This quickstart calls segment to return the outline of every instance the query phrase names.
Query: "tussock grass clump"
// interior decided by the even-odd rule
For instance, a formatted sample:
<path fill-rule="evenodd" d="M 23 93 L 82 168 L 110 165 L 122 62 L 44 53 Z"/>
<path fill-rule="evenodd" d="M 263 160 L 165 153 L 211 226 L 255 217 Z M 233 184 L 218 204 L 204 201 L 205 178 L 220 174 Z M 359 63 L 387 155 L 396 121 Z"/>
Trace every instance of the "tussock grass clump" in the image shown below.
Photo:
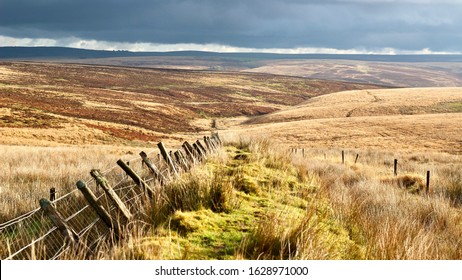
<path fill-rule="evenodd" d="M 415 174 L 403 174 L 405 175 L 400 175 L 393 177 L 388 177 L 380 179 L 381 183 L 390 185 L 402 188 L 406 190 L 411 193 L 417 194 L 421 192 L 425 189 L 425 179 L 423 176 Z"/>

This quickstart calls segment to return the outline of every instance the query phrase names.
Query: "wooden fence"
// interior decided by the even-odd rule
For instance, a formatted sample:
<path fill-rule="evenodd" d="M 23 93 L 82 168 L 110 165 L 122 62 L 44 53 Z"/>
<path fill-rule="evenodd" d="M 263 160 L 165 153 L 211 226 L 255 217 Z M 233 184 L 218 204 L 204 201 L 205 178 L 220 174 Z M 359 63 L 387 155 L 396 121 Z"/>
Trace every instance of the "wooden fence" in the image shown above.
<path fill-rule="evenodd" d="M 119 160 L 117 165 L 106 171 L 94 170 L 90 171 L 91 178 L 85 181 L 77 181 L 76 189 L 56 199 L 56 189 L 51 189 L 49 198 L 43 198 L 39 200 L 40 207 L 0 225 L 0 259 L 58 259 L 67 251 L 77 247 L 84 250 L 89 256 L 97 253 L 99 245 L 111 238 L 115 240 L 122 236 L 122 230 L 127 228 L 128 224 L 141 218 L 146 203 L 153 194 L 156 188 L 161 188 L 166 183 L 176 178 L 180 173 L 189 171 L 193 166 L 202 162 L 212 153 L 216 151 L 222 144 L 218 134 L 213 134 L 191 144 L 185 141 L 181 148 L 175 152 L 167 151 L 162 142 L 158 143 L 159 153 L 146 153 L 142 151 L 139 158 L 126 162 Z"/>

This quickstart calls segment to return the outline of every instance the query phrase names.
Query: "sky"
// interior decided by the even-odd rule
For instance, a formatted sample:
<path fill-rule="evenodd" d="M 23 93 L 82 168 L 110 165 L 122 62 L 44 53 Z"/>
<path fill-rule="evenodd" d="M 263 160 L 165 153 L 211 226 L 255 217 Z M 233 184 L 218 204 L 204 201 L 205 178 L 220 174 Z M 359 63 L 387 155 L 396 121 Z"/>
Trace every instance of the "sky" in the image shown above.
<path fill-rule="evenodd" d="M 365 53 L 388 54 L 462 53 L 462 0 L 324 0 L 115 0 L 0 0 L 0 46 L 58 46 L 112 50 L 149 51 L 196 50 L 226 52 L 321 53 Z"/>

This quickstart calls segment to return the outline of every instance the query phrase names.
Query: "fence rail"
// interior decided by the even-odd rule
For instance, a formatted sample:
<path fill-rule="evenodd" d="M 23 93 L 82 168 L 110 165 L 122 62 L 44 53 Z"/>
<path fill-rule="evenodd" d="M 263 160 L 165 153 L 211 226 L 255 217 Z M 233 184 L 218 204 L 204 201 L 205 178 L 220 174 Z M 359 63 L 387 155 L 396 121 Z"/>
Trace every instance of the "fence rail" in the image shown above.
<path fill-rule="evenodd" d="M 98 246 L 108 238 L 118 238 L 122 227 L 121 223 L 127 223 L 132 220 L 142 219 L 142 215 L 147 197 L 152 197 L 154 188 L 160 188 L 166 183 L 174 179 L 182 172 L 187 172 L 195 165 L 204 161 L 207 155 L 216 151 L 222 144 L 218 134 L 213 134 L 196 141 L 192 145 L 185 141 L 181 148 L 174 152 L 168 152 L 161 141 L 158 145 L 160 153 L 153 151 L 149 153 L 141 152 L 139 157 L 126 162 L 119 160 L 115 166 L 105 171 L 91 170 L 91 177 L 85 181 L 78 181 L 76 189 L 54 200 L 40 199 L 40 207 L 0 225 L 0 259 L 57 259 L 67 251 L 74 248 L 78 244 L 79 248 L 84 248 L 89 255 L 97 253 Z"/>

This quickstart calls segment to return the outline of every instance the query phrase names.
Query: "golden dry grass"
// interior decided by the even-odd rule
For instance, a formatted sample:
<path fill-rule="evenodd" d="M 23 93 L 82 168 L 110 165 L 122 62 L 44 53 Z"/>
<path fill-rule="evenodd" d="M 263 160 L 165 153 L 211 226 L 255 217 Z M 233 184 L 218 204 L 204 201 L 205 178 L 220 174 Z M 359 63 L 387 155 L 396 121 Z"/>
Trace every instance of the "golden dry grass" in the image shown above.
<path fill-rule="evenodd" d="M 0 206 L 0 223 L 4 222 L 21 214 L 39 207 L 38 202 L 39 198 L 48 198 L 50 188 L 54 187 L 57 192 L 57 197 L 62 196 L 76 188 L 75 184 L 78 180 L 91 178 L 89 173 L 91 169 L 98 169 L 105 170 L 114 166 L 118 158 L 131 159 L 138 155 L 134 152 L 139 152 L 139 148 L 135 148 L 119 146 L 100 146 L 96 145 L 82 146 L 61 146 L 57 147 L 0 145 L 0 150 L 2 157 L 0 164 Z"/>
<path fill-rule="evenodd" d="M 460 124 L 462 120 L 462 88 L 426 88 L 424 89 L 399 89 L 352 91 L 335 93 L 313 98 L 306 102 L 291 109 L 284 110 L 249 120 L 246 125 L 237 126 L 225 133 L 234 134 L 264 135 L 267 137 L 294 147 L 336 147 L 390 150 L 436 151 L 460 154 L 462 150 L 461 138 L 462 134 L 462 128 Z"/>

